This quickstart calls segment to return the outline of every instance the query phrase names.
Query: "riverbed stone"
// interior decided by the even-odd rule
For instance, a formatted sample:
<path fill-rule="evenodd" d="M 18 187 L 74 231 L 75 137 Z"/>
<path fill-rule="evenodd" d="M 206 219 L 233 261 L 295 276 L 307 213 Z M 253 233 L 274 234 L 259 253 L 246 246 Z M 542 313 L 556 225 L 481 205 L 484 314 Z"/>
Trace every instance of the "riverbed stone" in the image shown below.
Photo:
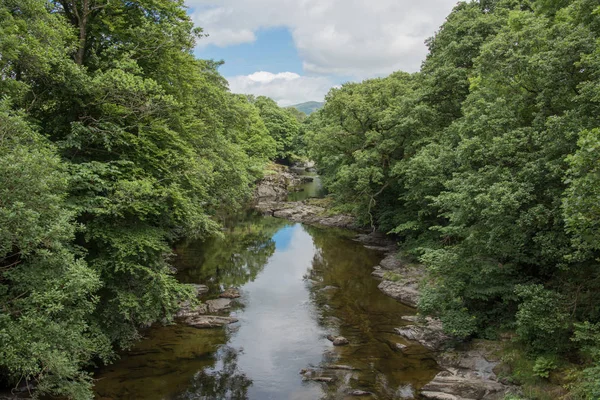
<path fill-rule="evenodd" d="M 241 295 L 239 291 L 239 289 L 235 288 L 231 287 L 233 288 L 229 288 L 220 294 L 219 297 L 222 298 L 232 299 L 241 297 Z"/>
<path fill-rule="evenodd" d="M 356 397 L 362 397 L 371 396 L 374 394 L 372 393 L 367 391 L 361 390 L 354 390 L 350 392 L 349 391 L 348 395 Z"/>
<path fill-rule="evenodd" d="M 238 318 L 222 316 L 206 315 L 197 315 L 197 316 L 186 318 L 184 321 L 186 324 L 195 328 L 203 329 L 212 328 L 222 327 L 226 325 L 238 322 Z"/>
<path fill-rule="evenodd" d="M 329 340 L 333 343 L 334 346 L 339 346 L 348 345 L 349 343 L 348 339 L 342 336 L 338 336 L 328 335 L 327 338 Z"/>
<path fill-rule="evenodd" d="M 353 367 L 349 365 L 337 364 L 328 364 L 330 365 L 326 365 L 322 368 L 326 369 L 335 370 L 358 371 L 360 369 Z"/>

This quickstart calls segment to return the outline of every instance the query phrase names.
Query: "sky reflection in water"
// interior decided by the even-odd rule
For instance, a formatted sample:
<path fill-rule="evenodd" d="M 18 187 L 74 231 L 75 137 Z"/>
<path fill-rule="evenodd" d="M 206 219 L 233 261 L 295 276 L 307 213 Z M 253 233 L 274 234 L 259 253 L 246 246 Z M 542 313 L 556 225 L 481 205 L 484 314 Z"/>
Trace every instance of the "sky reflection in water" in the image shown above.
<path fill-rule="evenodd" d="M 317 229 L 270 218 L 253 217 L 235 225 L 223 238 L 206 243 L 190 242 L 178 248 L 180 277 L 184 282 L 209 283 L 214 297 L 220 289 L 231 284 L 241 285 L 243 295 L 234 311 L 240 322 L 227 329 L 199 330 L 183 326 L 154 327 L 148 333 L 148 337 L 116 363 L 97 373 L 97 399 L 299 399 L 344 398 L 350 387 L 374 391 L 381 398 L 393 398 L 400 392 L 408 392 L 423 385 L 436 373 L 436 365 L 420 346 L 411 346 L 404 354 L 397 349 L 396 343 L 405 343 L 392 332 L 400 323 L 400 316 L 414 312 L 380 293 L 370 273 L 382 256 L 349 239 L 349 234 L 341 231 Z M 350 365 L 359 370 L 336 375 L 337 382 L 329 385 L 313 382 L 302 382 L 300 369 L 331 363 Z M 351 346 L 334 348 L 326 338 L 328 333 L 342 334 L 350 340 Z"/>

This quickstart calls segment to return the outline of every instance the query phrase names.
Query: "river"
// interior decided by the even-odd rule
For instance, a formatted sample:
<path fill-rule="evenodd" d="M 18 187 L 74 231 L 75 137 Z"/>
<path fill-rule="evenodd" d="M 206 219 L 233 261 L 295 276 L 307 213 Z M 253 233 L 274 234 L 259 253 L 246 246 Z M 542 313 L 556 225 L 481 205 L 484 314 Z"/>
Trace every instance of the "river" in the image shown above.
<path fill-rule="evenodd" d="M 140 342 L 115 363 L 100 370 L 95 376 L 96 399 L 114 399 L 180 400 L 187 399 L 344 399 L 353 390 L 370 391 L 379 399 L 409 398 L 438 373 L 437 364 L 425 349 L 394 334 L 393 328 L 402 325 L 401 316 L 414 314 L 414 310 L 382 294 L 377 288 L 378 283 L 370 274 L 383 255 L 352 240 L 354 234 L 343 230 L 314 228 L 252 213 L 230 224 L 223 237 L 204 242 L 188 241 L 177 246 L 175 263 L 181 282 L 207 284 L 211 290 L 202 299 L 216 298 L 223 289 L 233 286 L 240 288 L 242 296 L 231 311 L 240 321 L 225 328 L 197 329 L 177 324 L 150 328 Z M 300 371 L 309 368 L 318 369 L 317 375 L 335 378 L 332 383 L 304 381 Z M 341 335 L 349 339 L 350 345 L 336 347 L 325 337 L 329 334 Z M 340 365 L 354 370 L 329 369 Z"/>

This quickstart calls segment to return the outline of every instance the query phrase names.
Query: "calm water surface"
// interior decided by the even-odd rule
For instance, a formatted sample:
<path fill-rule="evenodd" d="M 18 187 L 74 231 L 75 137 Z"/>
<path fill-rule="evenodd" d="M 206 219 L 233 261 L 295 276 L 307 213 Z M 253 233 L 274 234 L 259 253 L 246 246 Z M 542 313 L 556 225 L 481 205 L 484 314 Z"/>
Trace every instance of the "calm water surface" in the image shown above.
<path fill-rule="evenodd" d="M 298 186 L 298 188 L 302 190 L 289 193 L 287 201 L 302 201 L 311 198 L 316 198 L 321 197 L 326 193 L 321 182 L 320 178 L 316 172 L 309 172 L 302 168 L 291 168 L 297 175 L 304 176 L 308 176 L 314 179 L 310 182 L 305 183 Z"/>
<path fill-rule="evenodd" d="M 378 282 L 369 275 L 381 258 L 381 254 L 352 241 L 349 233 L 330 229 L 324 230 L 264 217 L 255 216 L 232 226 L 223 237 L 206 243 L 196 242 L 183 243 L 177 250 L 179 277 L 183 282 L 208 284 L 211 289 L 206 298 L 216 297 L 222 289 L 231 286 L 241 287 L 242 296 L 231 311 L 240 321 L 226 328 L 201 330 L 179 325 L 151 328 L 141 342 L 118 362 L 96 373 L 96 394 L 98 399 L 344 399 L 350 389 L 369 390 L 381 399 L 406 398 L 436 375 L 436 364 L 422 347 L 405 341 L 393 333 L 393 328 L 402 325 L 401 316 L 415 312 L 383 294 L 377 289 Z M 336 378 L 334 383 L 304 382 L 299 370 L 323 367 L 322 375 Z M 335 347 L 325 338 L 329 334 L 341 334 L 350 340 L 350 346 Z M 354 371 L 326 369 L 334 363 L 353 367 Z M 401 352 L 397 344 L 410 345 Z"/>

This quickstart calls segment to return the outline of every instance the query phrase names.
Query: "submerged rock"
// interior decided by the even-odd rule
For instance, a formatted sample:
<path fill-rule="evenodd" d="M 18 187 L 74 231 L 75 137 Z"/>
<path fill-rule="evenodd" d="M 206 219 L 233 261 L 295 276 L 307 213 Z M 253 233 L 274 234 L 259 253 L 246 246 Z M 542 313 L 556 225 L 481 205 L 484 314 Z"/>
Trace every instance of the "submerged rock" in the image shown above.
<path fill-rule="evenodd" d="M 313 381 L 329 383 L 336 381 L 336 377 L 323 375 L 323 371 L 312 369 L 302 369 L 299 373 L 303 376 L 302 379 L 304 381 Z"/>
<path fill-rule="evenodd" d="M 367 391 L 359 390 L 354 390 L 350 392 L 349 391 L 348 395 L 358 397 L 371 396 L 374 394 L 372 393 Z"/>
<path fill-rule="evenodd" d="M 360 369 L 347 365 L 331 364 L 332 365 L 327 365 L 323 367 L 324 369 L 337 370 L 357 371 Z"/>
<path fill-rule="evenodd" d="M 334 346 L 341 346 L 349 344 L 349 340 L 342 336 L 338 336 L 328 335 L 327 338 L 329 340 L 333 343 Z"/>
<path fill-rule="evenodd" d="M 238 318 L 221 316 L 203 315 L 198 315 L 198 316 L 186 318 L 184 321 L 187 325 L 197 328 L 201 329 L 222 327 L 226 325 L 238 322 Z"/>
<path fill-rule="evenodd" d="M 301 176 L 298 178 L 301 183 L 310 183 L 314 181 L 314 177 L 308 176 Z"/>
<path fill-rule="evenodd" d="M 220 298 L 223 298 L 232 299 L 241 297 L 241 295 L 238 289 L 234 288 L 229 288 L 219 295 Z"/>

